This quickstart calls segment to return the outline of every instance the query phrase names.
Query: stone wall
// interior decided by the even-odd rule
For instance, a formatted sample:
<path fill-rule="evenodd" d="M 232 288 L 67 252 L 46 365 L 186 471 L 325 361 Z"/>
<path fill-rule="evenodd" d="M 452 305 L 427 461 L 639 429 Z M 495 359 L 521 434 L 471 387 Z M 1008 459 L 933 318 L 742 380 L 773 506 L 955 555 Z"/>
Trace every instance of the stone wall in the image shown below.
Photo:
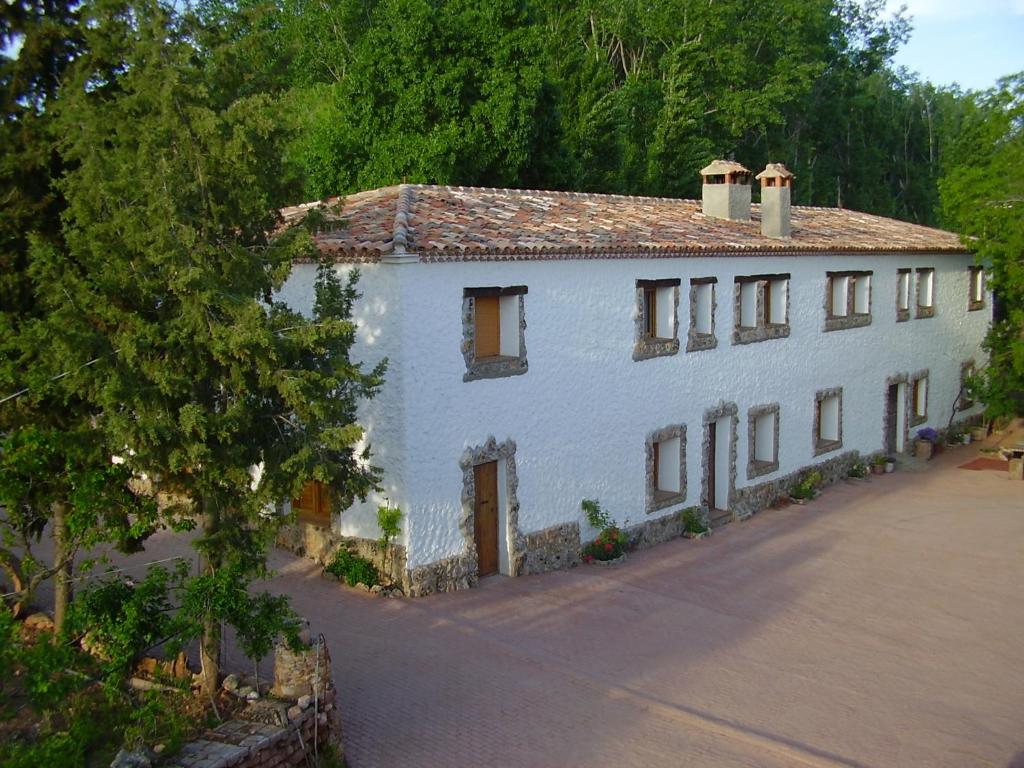
<path fill-rule="evenodd" d="M 818 471 L 822 476 L 821 487 L 831 485 L 847 477 L 849 469 L 862 458 L 857 451 L 850 451 L 813 466 L 806 467 L 766 482 L 737 489 L 732 498 L 732 511 L 734 519 L 744 519 L 757 512 L 772 505 L 782 496 L 788 494 L 789 489 L 811 471 Z"/>
<path fill-rule="evenodd" d="M 377 540 L 341 536 L 330 528 L 305 521 L 297 521 L 280 527 L 276 539 L 276 545 L 297 555 L 310 558 L 322 566 L 327 564 L 336 550 L 343 546 L 355 554 L 368 560 L 383 572 L 383 552 Z M 406 588 L 408 579 L 406 564 L 406 548 L 402 545 L 393 543 L 389 560 L 389 569 L 392 582 Z"/>
<path fill-rule="evenodd" d="M 579 523 L 574 521 L 525 535 L 525 551 L 516 557 L 512 571 L 514 575 L 524 575 L 535 574 L 574 567 L 580 563 L 581 541 Z"/>
<path fill-rule="evenodd" d="M 168 764 L 172 768 L 290 768 L 310 765 L 317 754 L 330 747 L 338 758 L 343 757 L 342 736 L 339 713 L 336 707 L 336 690 L 332 680 L 330 654 L 321 641 L 300 652 L 293 652 L 280 645 L 275 652 L 275 693 L 279 698 L 258 700 L 249 704 L 239 717 L 204 733 L 203 737 L 186 744 Z"/>
<path fill-rule="evenodd" d="M 476 586 L 479 580 L 477 569 L 477 559 L 475 551 L 469 552 L 443 559 L 434 563 L 418 566 L 409 571 L 406 592 L 410 597 L 420 597 L 439 592 L 446 592 Z"/>

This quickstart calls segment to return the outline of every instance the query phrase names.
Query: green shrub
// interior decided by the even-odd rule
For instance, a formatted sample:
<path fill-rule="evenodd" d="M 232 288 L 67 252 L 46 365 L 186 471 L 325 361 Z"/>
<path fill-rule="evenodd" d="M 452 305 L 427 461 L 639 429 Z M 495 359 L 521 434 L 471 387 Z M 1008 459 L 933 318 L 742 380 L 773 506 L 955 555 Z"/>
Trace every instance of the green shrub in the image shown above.
<path fill-rule="evenodd" d="M 790 496 L 795 499 L 802 500 L 812 499 L 816 495 L 817 489 L 823 479 L 821 473 L 815 469 L 808 473 L 797 483 L 790 489 Z"/>
<path fill-rule="evenodd" d="M 685 532 L 693 534 L 699 534 L 707 532 L 708 527 L 701 516 L 698 507 L 688 507 L 682 511 L 682 519 Z"/>
<path fill-rule="evenodd" d="M 862 462 L 855 462 L 848 471 L 848 476 L 854 478 L 863 478 L 867 476 L 869 472 L 869 470 L 866 464 Z"/>
<path fill-rule="evenodd" d="M 325 570 L 351 586 L 361 583 L 371 586 L 380 583 L 380 576 L 376 567 L 368 560 L 351 552 L 344 548 L 337 550 Z"/>

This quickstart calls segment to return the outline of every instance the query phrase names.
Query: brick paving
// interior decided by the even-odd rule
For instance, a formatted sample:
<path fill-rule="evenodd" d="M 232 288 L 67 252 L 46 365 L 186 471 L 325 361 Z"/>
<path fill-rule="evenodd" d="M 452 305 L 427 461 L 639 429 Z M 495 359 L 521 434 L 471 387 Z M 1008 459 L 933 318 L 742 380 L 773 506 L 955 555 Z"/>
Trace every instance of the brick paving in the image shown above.
<path fill-rule="evenodd" d="M 276 551 L 270 559 L 278 574 L 268 588 L 290 594 L 294 606 L 329 642 L 351 768 L 457 768 L 573 766 L 659 768 L 826 766 L 973 767 L 1024 768 L 1024 485 L 1002 472 L 958 469 L 980 454 L 971 446 L 948 450 L 929 463 L 910 462 L 894 474 L 838 484 L 807 505 L 764 511 L 745 523 L 729 525 L 702 542 L 679 539 L 633 555 L 619 568 L 580 567 L 571 571 L 513 579 L 492 576 L 478 589 L 413 600 L 384 600 L 323 579 L 312 563 Z M 150 560 L 185 552 L 180 538 L 161 536 L 136 558 Z M 248 665 L 233 651 L 226 666 L 247 671 Z"/>
<path fill-rule="evenodd" d="M 380 766 L 795 766 L 1024 766 L 1024 487 L 1000 473 L 956 469 L 977 454 L 974 446 L 948 450 L 925 469 L 839 484 L 806 506 L 764 511 L 746 523 L 728 526 L 704 541 L 676 540 L 634 555 L 618 569 L 583 567 L 571 571 L 516 579 L 490 578 L 479 589 L 415 600 L 382 600 L 321 579 L 311 565 L 278 552 L 273 559 L 280 576 L 273 582 L 330 642 L 339 689 L 348 757 L 353 768 Z"/>

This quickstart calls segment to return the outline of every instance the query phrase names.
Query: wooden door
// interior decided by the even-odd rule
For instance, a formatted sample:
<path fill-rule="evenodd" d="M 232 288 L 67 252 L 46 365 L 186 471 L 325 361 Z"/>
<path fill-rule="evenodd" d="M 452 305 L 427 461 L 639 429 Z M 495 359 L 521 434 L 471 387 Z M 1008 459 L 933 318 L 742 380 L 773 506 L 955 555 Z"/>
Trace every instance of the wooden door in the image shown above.
<path fill-rule="evenodd" d="M 709 426 L 709 440 L 707 448 L 707 499 L 709 511 L 714 511 L 717 507 L 716 490 L 717 436 L 717 422 L 712 422 Z"/>
<path fill-rule="evenodd" d="M 498 572 L 498 505 L 497 482 L 497 462 L 489 462 L 474 467 L 475 498 L 474 503 L 474 535 L 478 558 L 478 575 L 484 576 Z"/>

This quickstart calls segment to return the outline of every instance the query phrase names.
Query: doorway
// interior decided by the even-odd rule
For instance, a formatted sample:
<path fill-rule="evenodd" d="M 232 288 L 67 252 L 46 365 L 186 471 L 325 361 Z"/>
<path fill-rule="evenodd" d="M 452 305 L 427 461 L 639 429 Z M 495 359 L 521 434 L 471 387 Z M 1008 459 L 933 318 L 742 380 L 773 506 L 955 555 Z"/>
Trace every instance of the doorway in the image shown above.
<path fill-rule="evenodd" d="M 491 461 L 474 466 L 474 540 L 476 547 L 478 562 L 478 575 L 482 577 L 499 572 L 499 514 L 498 491 L 498 461 Z"/>
<path fill-rule="evenodd" d="M 714 525 L 724 522 L 731 517 L 730 503 L 732 486 L 734 476 L 733 453 L 734 405 L 707 415 L 705 425 L 706 437 L 703 461 L 704 473 L 703 487 L 705 504 L 707 505 L 709 521 Z"/>
<path fill-rule="evenodd" d="M 887 388 L 885 405 L 886 423 L 884 446 L 887 454 L 903 453 L 905 449 L 906 421 L 907 417 L 906 410 L 907 381 L 890 381 Z"/>

